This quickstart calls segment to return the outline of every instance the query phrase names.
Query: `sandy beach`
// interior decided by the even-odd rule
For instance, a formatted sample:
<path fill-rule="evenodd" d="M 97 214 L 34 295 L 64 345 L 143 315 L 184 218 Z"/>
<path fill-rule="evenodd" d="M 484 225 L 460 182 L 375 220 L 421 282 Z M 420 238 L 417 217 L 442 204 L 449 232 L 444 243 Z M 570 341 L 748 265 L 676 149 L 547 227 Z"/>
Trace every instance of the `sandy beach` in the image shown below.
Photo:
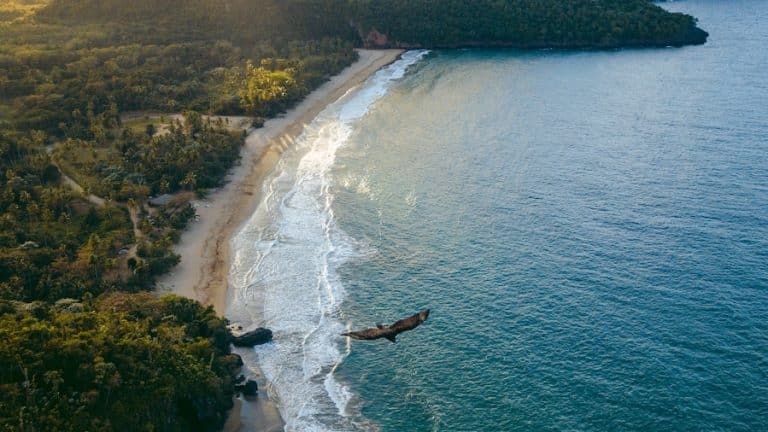
<path fill-rule="evenodd" d="M 262 128 L 250 132 L 241 153 L 241 161 L 228 176 L 226 185 L 211 194 L 207 199 L 194 202 L 200 220 L 193 222 L 174 249 L 181 257 L 181 262 L 174 270 L 159 281 L 159 290 L 185 296 L 213 306 L 219 314 L 226 314 L 228 298 L 229 249 L 232 236 L 238 232 L 241 226 L 254 211 L 261 199 L 261 185 L 264 179 L 273 169 L 283 151 L 289 147 L 302 132 L 305 125 L 312 121 L 327 105 L 337 100 L 348 91 L 363 82 L 378 69 L 397 60 L 402 50 L 358 50 L 359 60 L 313 92 L 293 109 L 281 116 L 268 120 Z M 231 432 L 243 430 L 283 430 L 282 421 L 274 404 L 269 401 L 262 378 L 260 382 L 260 392 L 258 401 L 238 401 L 225 430 Z"/>

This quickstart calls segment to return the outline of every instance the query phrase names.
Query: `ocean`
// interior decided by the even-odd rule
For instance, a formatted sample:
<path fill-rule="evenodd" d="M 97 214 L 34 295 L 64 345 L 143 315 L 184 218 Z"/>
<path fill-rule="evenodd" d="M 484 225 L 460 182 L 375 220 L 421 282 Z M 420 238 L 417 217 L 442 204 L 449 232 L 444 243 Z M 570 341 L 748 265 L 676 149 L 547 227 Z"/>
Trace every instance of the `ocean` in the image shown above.
<path fill-rule="evenodd" d="M 274 330 L 274 343 L 256 347 L 253 356 L 270 382 L 289 431 L 352 431 L 705 430 L 768 431 L 768 48 L 768 2 L 757 0 L 664 2 L 664 7 L 693 14 L 711 35 L 707 45 L 681 48 L 596 51 L 500 50 L 411 51 L 322 112 L 283 156 L 264 186 L 264 200 L 233 242 L 231 318 L 256 321 Z M 391 322 L 430 307 L 430 319 L 416 330 L 400 335 L 397 343 L 349 341 L 339 333 Z"/>

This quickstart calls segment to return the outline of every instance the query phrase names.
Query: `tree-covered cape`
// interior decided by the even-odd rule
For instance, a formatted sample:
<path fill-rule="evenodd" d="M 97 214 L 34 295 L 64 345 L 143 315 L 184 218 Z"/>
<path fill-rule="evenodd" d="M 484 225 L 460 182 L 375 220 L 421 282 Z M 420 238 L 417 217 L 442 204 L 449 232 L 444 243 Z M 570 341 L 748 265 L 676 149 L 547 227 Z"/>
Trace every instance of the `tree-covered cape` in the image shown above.
<path fill-rule="evenodd" d="M 232 406 L 232 373 L 237 364 L 235 358 L 229 355 L 230 336 L 225 321 L 216 317 L 211 307 L 205 308 L 192 300 L 171 296 L 158 298 L 150 294 L 116 294 L 105 295 L 95 301 L 86 298 L 83 302 L 61 302 L 57 304 L 0 302 L 0 395 L 0 430 L 36 431 L 214 431 L 222 425 L 224 411 Z"/>

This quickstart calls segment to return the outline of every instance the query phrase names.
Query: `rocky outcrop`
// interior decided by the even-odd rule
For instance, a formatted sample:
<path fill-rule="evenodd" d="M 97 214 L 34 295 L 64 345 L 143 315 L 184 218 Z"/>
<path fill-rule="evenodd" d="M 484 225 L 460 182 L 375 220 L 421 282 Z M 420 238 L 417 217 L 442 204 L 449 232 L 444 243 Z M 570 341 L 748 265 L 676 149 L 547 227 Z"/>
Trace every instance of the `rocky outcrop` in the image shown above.
<path fill-rule="evenodd" d="M 272 340 L 273 335 L 271 330 L 264 328 L 257 328 L 257 329 L 243 333 L 242 335 L 235 335 L 233 339 L 233 345 L 240 347 L 250 347 L 267 343 Z"/>
<path fill-rule="evenodd" d="M 246 396 L 256 396 L 258 393 L 258 385 L 256 381 L 252 380 L 247 380 L 244 385 L 236 385 L 235 390 L 241 393 Z"/>

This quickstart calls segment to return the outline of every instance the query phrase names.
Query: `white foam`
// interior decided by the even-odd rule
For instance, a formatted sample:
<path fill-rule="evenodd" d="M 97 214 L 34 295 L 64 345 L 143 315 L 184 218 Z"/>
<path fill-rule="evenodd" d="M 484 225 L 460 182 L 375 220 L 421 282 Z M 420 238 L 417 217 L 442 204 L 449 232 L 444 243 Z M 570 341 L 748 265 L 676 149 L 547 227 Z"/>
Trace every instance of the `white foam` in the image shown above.
<path fill-rule="evenodd" d="M 333 372 L 349 351 L 340 333 L 345 329 L 338 317 L 345 292 L 336 270 L 345 262 L 366 253 L 364 245 L 359 245 L 336 226 L 332 205 L 334 200 L 329 172 L 334 164 L 338 149 L 346 145 L 357 123 L 387 91 L 393 81 L 404 77 L 407 68 L 421 59 L 427 51 L 406 52 L 399 61 L 378 72 L 362 86 L 328 107 L 310 124 L 291 150 L 279 162 L 274 175 L 264 185 L 264 199 L 244 228 L 232 241 L 233 261 L 229 280 L 234 292 L 228 316 L 235 322 L 270 327 L 275 334 L 274 343 L 255 347 L 261 368 L 273 387 L 288 431 L 368 430 L 375 426 L 365 421 L 350 405 L 353 393 L 336 379 Z M 356 185 L 362 193 L 369 193 L 368 185 L 362 181 Z M 259 322 L 252 322 L 258 317 L 264 318 Z"/>

